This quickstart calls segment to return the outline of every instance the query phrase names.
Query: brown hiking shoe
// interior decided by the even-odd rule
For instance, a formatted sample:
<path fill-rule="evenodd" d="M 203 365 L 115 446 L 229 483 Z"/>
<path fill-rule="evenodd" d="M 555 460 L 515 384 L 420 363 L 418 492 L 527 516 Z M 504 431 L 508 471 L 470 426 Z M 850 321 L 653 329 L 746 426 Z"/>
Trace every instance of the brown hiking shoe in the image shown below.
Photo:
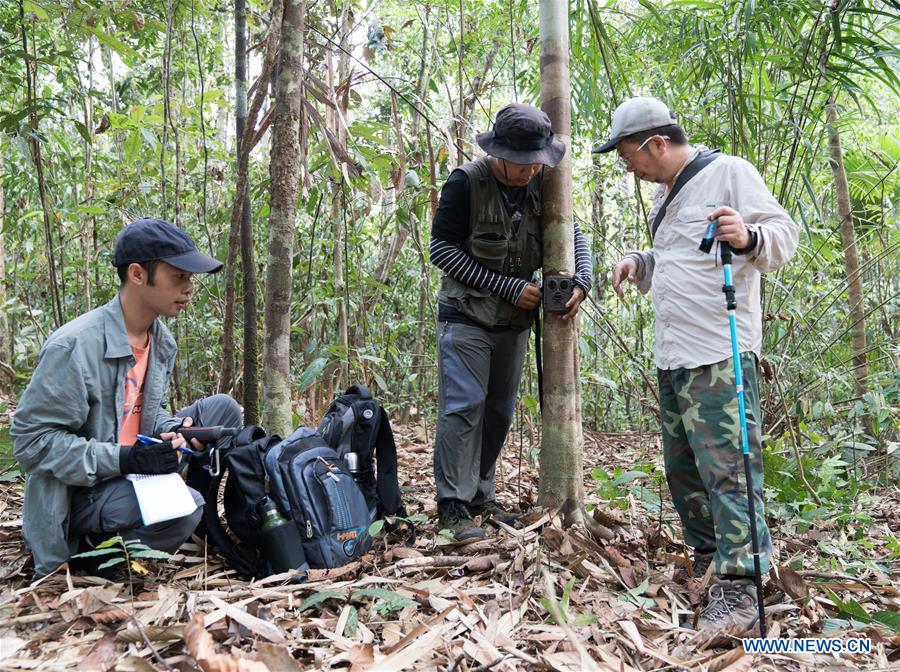
<path fill-rule="evenodd" d="M 513 526 L 518 522 L 522 514 L 510 511 L 505 508 L 495 500 L 491 500 L 480 505 L 465 505 L 471 515 L 475 516 L 480 515 L 485 522 L 489 522 L 493 520 L 501 522 L 506 525 Z"/>
<path fill-rule="evenodd" d="M 460 541 L 485 537 L 485 530 L 475 523 L 464 504 L 458 500 L 449 499 L 438 502 L 439 527 L 451 531 L 455 540 Z"/>
<path fill-rule="evenodd" d="M 737 636 L 748 633 L 758 626 L 758 612 L 755 586 L 752 578 L 730 580 L 717 576 L 709 587 L 707 604 L 702 610 L 698 626 L 700 631 L 711 632 L 726 630 Z"/>
<path fill-rule="evenodd" d="M 675 575 L 674 579 L 677 583 L 686 584 L 690 578 L 702 579 L 710 566 L 715 555 L 715 551 L 705 552 L 694 550 L 691 565 L 691 572 L 689 577 L 687 566 L 683 565 L 679 567 Z"/>

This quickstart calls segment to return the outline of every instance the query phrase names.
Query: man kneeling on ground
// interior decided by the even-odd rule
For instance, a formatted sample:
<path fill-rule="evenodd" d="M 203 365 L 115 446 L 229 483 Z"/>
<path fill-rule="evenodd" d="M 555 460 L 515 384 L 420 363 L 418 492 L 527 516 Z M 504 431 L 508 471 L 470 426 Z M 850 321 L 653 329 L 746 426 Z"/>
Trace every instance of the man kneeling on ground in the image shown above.
<path fill-rule="evenodd" d="M 217 272 L 224 264 L 199 252 L 187 234 L 166 221 L 142 218 L 123 229 L 116 240 L 114 261 L 121 282 L 120 291 L 109 303 L 82 315 L 55 331 L 42 347 L 39 362 L 17 408 L 11 426 L 14 454 L 26 473 L 23 531 L 27 546 L 33 552 L 36 576 L 47 575 L 75 555 L 117 534 L 172 553 L 193 533 L 203 513 L 203 496 L 191 489 L 197 510 L 185 517 L 144 526 L 132 483 L 122 476 L 129 474 L 164 474 L 178 471 L 185 440 L 176 431 L 181 427 L 211 425 L 242 426 L 242 409 L 229 395 L 218 395 L 199 400 L 173 416 L 165 411 L 165 402 L 177 352 L 175 340 L 158 317 L 176 317 L 188 304 L 193 290 L 192 274 Z M 168 443 L 141 445 L 136 435 L 159 436 Z"/>

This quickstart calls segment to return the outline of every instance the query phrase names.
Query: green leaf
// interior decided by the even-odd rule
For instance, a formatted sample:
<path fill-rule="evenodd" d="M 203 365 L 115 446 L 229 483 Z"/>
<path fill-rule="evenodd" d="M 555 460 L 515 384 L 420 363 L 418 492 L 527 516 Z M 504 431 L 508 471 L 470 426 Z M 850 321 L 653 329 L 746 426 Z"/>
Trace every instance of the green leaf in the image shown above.
<path fill-rule="evenodd" d="M 23 11 L 33 13 L 40 21 L 46 21 L 50 19 L 50 15 L 37 3 L 30 0 L 24 0 L 23 5 Z"/>
<path fill-rule="evenodd" d="M 130 132 L 123 145 L 123 146 L 125 160 L 131 163 L 135 162 L 139 155 L 142 144 L 142 134 L 137 130 Z"/>
<path fill-rule="evenodd" d="M 327 591 L 321 591 L 308 596 L 299 606 L 298 611 L 302 612 L 311 607 L 331 599 L 344 598 L 346 597 L 346 593 L 342 591 L 331 590 Z"/>
<path fill-rule="evenodd" d="M 120 535 L 116 535 L 102 542 L 95 547 L 99 549 L 102 548 L 108 548 L 115 545 L 122 545 L 123 541 L 122 537 Z"/>
<path fill-rule="evenodd" d="M 840 613 L 853 619 L 867 624 L 872 622 L 872 618 L 859 603 L 852 599 L 852 598 L 845 602 L 840 599 L 832 590 L 823 587 L 824 591 L 833 602 Z"/>
<path fill-rule="evenodd" d="M 117 38 L 94 27 L 85 26 L 85 30 L 95 36 L 100 43 L 117 52 L 128 64 L 140 62 L 141 58 L 140 54 Z"/>
<path fill-rule="evenodd" d="M 125 562 L 125 557 L 118 557 L 107 561 L 98 566 L 98 570 L 108 568 L 116 565 Z"/>
<path fill-rule="evenodd" d="M 374 537 L 378 537 L 382 532 L 384 527 L 385 521 L 382 519 L 380 519 L 375 521 L 369 526 L 368 531 L 369 536 Z"/>
<path fill-rule="evenodd" d="M 140 550 L 135 552 L 131 552 L 130 555 L 135 558 L 145 558 L 168 559 L 172 556 L 168 553 L 152 549 L 148 549 L 146 550 Z"/>
<path fill-rule="evenodd" d="M 610 485 L 613 486 L 618 486 L 629 482 L 635 480 L 649 478 L 648 474 L 640 471 L 628 471 L 613 480 Z"/>
<path fill-rule="evenodd" d="M 96 549 L 79 553 L 72 556 L 74 558 L 79 558 L 98 557 L 113 554 L 121 554 L 122 550 L 119 548 L 98 548 Z"/>
<path fill-rule="evenodd" d="M 343 635 L 346 637 L 351 638 L 355 636 L 358 629 L 358 611 L 356 607 L 351 605 L 348 612 L 348 618 L 345 626 Z"/>
<path fill-rule="evenodd" d="M 889 611 L 879 611 L 874 614 L 873 620 L 890 628 L 899 633 L 900 633 L 900 613 Z"/>
<path fill-rule="evenodd" d="M 377 612 L 382 615 L 401 610 L 405 607 L 415 603 L 415 601 L 407 597 L 396 592 L 380 588 L 366 588 L 354 591 L 351 596 L 352 599 L 360 599 L 364 597 L 372 597 L 377 599 L 372 608 Z"/>
<path fill-rule="evenodd" d="M 307 390 L 321 373 L 328 364 L 328 359 L 324 357 L 319 357 L 309 364 L 302 374 L 297 384 L 297 392 L 301 393 Z"/>
<path fill-rule="evenodd" d="M 592 624 L 598 620 L 597 614 L 587 613 L 577 615 L 572 621 L 571 625 L 575 627 L 586 627 Z"/>

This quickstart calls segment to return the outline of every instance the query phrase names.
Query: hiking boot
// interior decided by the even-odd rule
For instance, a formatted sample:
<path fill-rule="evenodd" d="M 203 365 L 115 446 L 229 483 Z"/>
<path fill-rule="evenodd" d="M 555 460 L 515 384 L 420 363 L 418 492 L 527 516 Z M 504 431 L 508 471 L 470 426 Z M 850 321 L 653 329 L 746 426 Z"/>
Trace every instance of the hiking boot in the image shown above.
<path fill-rule="evenodd" d="M 491 500 L 479 505 L 466 504 L 466 507 L 472 516 L 481 515 L 484 522 L 497 521 L 509 526 L 515 526 L 523 514 L 506 510 L 497 500 Z"/>
<path fill-rule="evenodd" d="M 758 613 L 755 584 L 753 578 L 745 578 L 730 580 L 717 575 L 709 587 L 707 604 L 702 610 L 698 626 L 699 630 L 711 632 L 725 630 L 737 636 L 747 633 L 757 627 Z"/>
<path fill-rule="evenodd" d="M 441 529 L 449 529 L 453 534 L 453 538 L 457 541 L 461 541 L 478 538 L 484 538 L 485 530 L 475 524 L 463 502 L 451 499 L 438 502 L 439 525 Z"/>
<path fill-rule="evenodd" d="M 692 571 L 689 577 L 687 566 L 683 565 L 679 567 L 674 578 L 677 583 L 686 584 L 690 578 L 702 579 L 710 566 L 715 555 L 715 551 L 703 552 L 695 549 L 693 552 L 693 558 L 691 564 Z"/>

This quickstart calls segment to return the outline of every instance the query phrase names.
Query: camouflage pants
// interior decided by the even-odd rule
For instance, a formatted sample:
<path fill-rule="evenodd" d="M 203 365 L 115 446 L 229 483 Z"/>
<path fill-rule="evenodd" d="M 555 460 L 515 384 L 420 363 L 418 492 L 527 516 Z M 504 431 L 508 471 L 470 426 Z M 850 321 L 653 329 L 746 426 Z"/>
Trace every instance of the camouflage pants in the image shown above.
<path fill-rule="evenodd" d="M 685 543 L 700 551 L 716 551 L 713 561 L 713 571 L 718 574 L 753 575 L 754 571 L 745 474 L 732 357 L 720 362 L 692 369 L 658 370 L 663 444 L 666 476 L 675 507 L 681 519 Z M 760 564 L 762 573 L 768 572 L 768 559 L 772 546 L 764 516 L 759 397 L 755 354 L 746 351 L 741 356 L 758 536 L 761 550 Z"/>

